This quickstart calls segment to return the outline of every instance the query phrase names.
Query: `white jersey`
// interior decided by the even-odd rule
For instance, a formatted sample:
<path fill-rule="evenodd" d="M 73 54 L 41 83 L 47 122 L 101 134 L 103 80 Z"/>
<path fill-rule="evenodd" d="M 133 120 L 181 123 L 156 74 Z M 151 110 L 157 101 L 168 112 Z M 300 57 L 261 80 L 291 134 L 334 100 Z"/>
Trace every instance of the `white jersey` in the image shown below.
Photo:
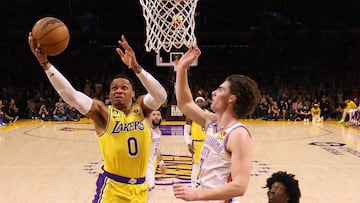
<path fill-rule="evenodd" d="M 201 152 L 199 183 L 201 188 L 206 189 L 215 188 L 226 184 L 231 181 L 231 157 L 227 151 L 224 146 L 226 145 L 228 139 L 226 135 L 229 135 L 235 128 L 242 127 L 247 128 L 241 123 L 237 123 L 232 126 L 226 130 L 218 131 L 216 122 L 212 122 L 207 128 L 206 137 Z M 240 202 L 240 197 L 235 197 L 230 200 L 210 201 L 205 201 L 211 203 L 218 203 L 231 202 L 236 203 Z"/>
<path fill-rule="evenodd" d="M 160 130 L 159 133 L 158 133 L 152 129 L 151 130 L 151 134 L 152 140 L 150 148 L 150 154 L 147 171 L 146 176 L 146 180 L 149 186 L 150 191 L 155 185 L 155 163 L 157 159 L 157 155 L 160 149 L 161 137 L 162 134 Z"/>

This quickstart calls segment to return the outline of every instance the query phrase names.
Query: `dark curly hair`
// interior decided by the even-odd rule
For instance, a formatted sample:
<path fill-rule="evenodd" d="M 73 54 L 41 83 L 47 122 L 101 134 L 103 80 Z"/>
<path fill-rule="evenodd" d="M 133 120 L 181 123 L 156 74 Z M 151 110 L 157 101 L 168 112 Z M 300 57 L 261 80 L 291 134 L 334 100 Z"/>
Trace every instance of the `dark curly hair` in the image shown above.
<path fill-rule="evenodd" d="M 301 196 L 301 193 L 299 187 L 298 182 L 299 181 L 294 178 L 296 176 L 293 174 L 288 173 L 285 171 L 280 171 L 272 174 L 272 176 L 267 179 L 266 189 L 267 188 L 270 190 L 272 186 L 275 182 L 279 182 L 285 185 L 287 194 L 288 194 L 289 199 L 289 203 L 299 203 L 299 200 Z"/>
<path fill-rule="evenodd" d="M 234 107 L 234 110 L 238 118 L 245 118 L 249 115 L 253 113 L 260 100 L 261 96 L 260 91 L 256 82 L 247 76 L 236 74 L 227 77 L 225 81 L 228 81 L 230 84 L 230 93 L 236 96 L 237 97 L 237 101 Z"/>

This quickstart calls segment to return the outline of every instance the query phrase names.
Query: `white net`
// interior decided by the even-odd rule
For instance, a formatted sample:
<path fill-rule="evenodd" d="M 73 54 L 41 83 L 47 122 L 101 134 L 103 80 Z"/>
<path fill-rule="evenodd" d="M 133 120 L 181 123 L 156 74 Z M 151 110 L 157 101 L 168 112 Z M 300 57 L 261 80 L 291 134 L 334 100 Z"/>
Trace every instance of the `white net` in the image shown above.
<path fill-rule="evenodd" d="M 196 38 L 194 33 L 195 27 L 195 11 L 198 0 L 139 0 L 143 9 L 143 15 L 146 21 L 146 31 L 147 37 L 145 45 L 147 53 L 154 50 L 157 54 L 162 47 L 166 52 L 170 52 L 172 47 L 179 49 L 183 46 L 190 47 L 197 46 Z"/>

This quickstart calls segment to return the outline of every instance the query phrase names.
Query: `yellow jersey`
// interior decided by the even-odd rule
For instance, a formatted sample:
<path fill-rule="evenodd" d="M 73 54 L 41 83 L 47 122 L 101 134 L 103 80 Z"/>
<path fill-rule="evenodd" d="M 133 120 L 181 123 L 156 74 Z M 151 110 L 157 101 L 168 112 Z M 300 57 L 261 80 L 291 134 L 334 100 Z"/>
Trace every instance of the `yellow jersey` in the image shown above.
<path fill-rule="evenodd" d="M 205 128 L 204 128 L 198 124 L 194 122 L 192 122 L 191 127 L 191 136 L 193 141 L 198 141 L 203 140 L 201 141 L 205 140 L 206 134 Z"/>
<path fill-rule="evenodd" d="M 350 100 L 349 103 L 348 102 L 345 108 L 345 110 L 356 109 L 357 107 L 357 105 L 355 104 L 356 103 Z"/>
<path fill-rule="evenodd" d="M 321 109 L 320 108 L 316 108 L 312 107 L 311 109 L 311 113 L 312 117 L 316 117 L 316 116 L 320 117 L 321 113 Z"/>
<path fill-rule="evenodd" d="M 145 177 L 150 153 L 151 136 L 151 132 L 149 127 L 144 120 L 144 115 L 141 107 L 137 104 L 133 104 L 131 112 L 127 116 L 121 111 L 112 106 L 108 106 L 109 115 L 108 124 L 104 132 L 98 136 L 98 140 L 104 161 L 104 170 L 110 173 L 131 178 L 136 178 Z"/>

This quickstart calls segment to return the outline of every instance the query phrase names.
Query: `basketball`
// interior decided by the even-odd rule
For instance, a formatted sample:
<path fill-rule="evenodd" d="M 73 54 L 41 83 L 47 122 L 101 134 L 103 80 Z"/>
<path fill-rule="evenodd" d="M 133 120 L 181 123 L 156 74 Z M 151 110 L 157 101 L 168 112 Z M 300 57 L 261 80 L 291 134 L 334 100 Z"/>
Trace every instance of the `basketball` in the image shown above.
<path fill-rule="evenodd" d="M 69 43 L 70 38 L 69 31 L 66 25 L 60 20 L 56 18 L 52 17 L 44 17 L 35 23 L 32 29 L 32 33 L 35 43 L 39 43 L 41 46 L 41 51 L 45 54 L 51 56 L 55 56 L 61 54 L 67 47 Z"/>

